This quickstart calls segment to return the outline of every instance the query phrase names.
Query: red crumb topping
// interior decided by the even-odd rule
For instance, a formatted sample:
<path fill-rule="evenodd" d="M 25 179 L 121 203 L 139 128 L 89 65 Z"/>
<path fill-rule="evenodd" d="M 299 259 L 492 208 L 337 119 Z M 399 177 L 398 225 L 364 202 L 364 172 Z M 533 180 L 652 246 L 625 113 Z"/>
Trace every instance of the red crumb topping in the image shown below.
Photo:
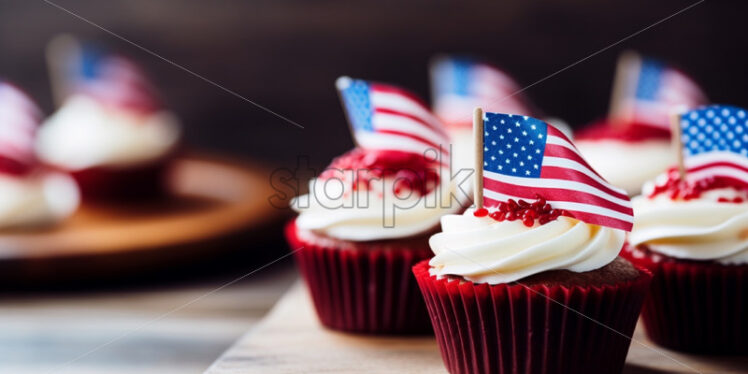
<path fill-rule="evenodd" d="M 506 202 L 500 202 L 497 210 L 490 213 L 487 209 L 483 208 L 478 209 L 474 212 L 474 216 L 479 217 L 483 217 L 488 216 L 497 221 L 501 222 L 506 220 L 510 221 L 521 220 L 524 225 L 528 227 L 532 227 L 537 222 L 542 225 L 557 219 L 560 216 L 574 217 L 571 213 L 567 211 L 558 209 L 553 209 L 542 196 L 536 194 L 536 198 L 532 203 L 521 199 L 517 201 L 510 199 Z"/>
<path fill-rule="evenodd" d="M 631 142 L 636 142 L 648 140 L 669 140 L 671 136 L 669 129 L 655 127 L 642 123 L 618 124 L 604 120 L 595 123 L 580 130 L 575 133 L 575 139 L 580 140 L 601 140 L 610 139 Z"/>
<path fill-rule="evenodd" d="M 690 200 L 698 198 L 706 191 L 723 188 L 732 188 L 743 191 L 746 187 L 731 179 L 723 178 L 715 178 L 713 177 L 696 181 L 691 181 L 681 180 L 677 169 L 671 168 L 667 173 L 667 179 L 664 183 L 656 185 L 652 191 L 648 194 L 648 198 L 653 198 L 658 195 L 665 194 L 673 200 Z M 717 202 L 734 203 L 741 203 L 745 201 L 742 197 L 736 197 L 732 198 L 720 197 Z"/>
<path fill-rule="evenodd" d="M 360 148 L 356 148 L 333 160 L 330 166 L 322 172 L 319 178 L 323 180 L 337 178 L 348 182 L 354 190 L 361 188 L 371 189 L 372 183 L 379 183 L 383 177 L 391 177 L 395 178 L 394 192 L 398 195 L 407 191 L 412 191 L 419 194 L 424 195 L 434 190 L 440 181 L 439 174 L 439 164 L 435 161 L 418 154 L 396 151 L 368 151 Z"/>

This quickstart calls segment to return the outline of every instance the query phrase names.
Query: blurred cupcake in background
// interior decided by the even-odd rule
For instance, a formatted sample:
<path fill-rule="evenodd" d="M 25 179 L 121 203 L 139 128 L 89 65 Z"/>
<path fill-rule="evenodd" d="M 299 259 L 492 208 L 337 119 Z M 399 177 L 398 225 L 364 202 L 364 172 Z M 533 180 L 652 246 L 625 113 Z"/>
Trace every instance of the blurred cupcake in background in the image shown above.
<path fill-rule="evenodd" d="M 648 267 L 654 274 L 650 295 L 646 301 L 642 315 L 646 331 L 653 341 L 669 348 L 700 353 L 748 353 L 748 323 L 744 320 L 748 312 L 748 185 L 748 112 L 744 109 L 721 105 L 697 109 L 682 115 L 681 124 L 684 164 L 683 174 L 675 168 L 646 184 L 642 195 L 633 199 L 635 223 L 624 255 L 636 263 Z"/>
<path fill-rule="evenodd" d="M 329 167 L 309 184 L 309 194 L 295 198 L 291 205 L 300 215 L 287 226 L 286 233 L 303 276 L 308 286 L 320 321 L 329 328 L 353 332 L 379 334 L 402 334 L 429 333 L 431 329 L 425 307 L 410 269 L 416 263 L 431 256 L 427 240 L 438 228 L 440 216 L 463 210 L 459 203 L 452 200 L 456 187 L 450 184 L 448 165 L 448 137 L 441 123 L 415 95 L 395 86 L 345 78 L 339 78 L 337 84 L 357 145 L 355 149 L 335 159 Z"/>
<path fill-rule="evenodd" d="M 675 111 L 706 104 L 707 98 L 696 83 L 684 73 L 657 60 L 642 57 L 632 52 L 627 52 L 620 57 L 616 73 L 608 118 L 594 123 L 576 132 L 575 137 L 576 144 L 592 166 L 604 177 L 613 184 L 623 188 L 631 195 L 638 194 L 644 182 L 652 179 L 674 164 L 676 160 L 670 141 L 671 116 Z"/>
<path fill-rule="evenodd" d="M 107 52 L 94 46 L 82 45 L 72 38 L 64 35 L 50 43 L 48 58 L 55 96 L 60 108 L 44 122 L 40 129 L 36 148 L 40 158 L 50 165 L 70 173 L 80 185 L 84 198 L 98 200 L 139 199 L 156 197 L 163 194 L 169 163 L 179 144 L 180 128 L 176 117 L 162 106 L 154 88 L 139 67 L 125 57 Z"/>
<path fill-rule="evenodd" d="M 527 115 L 536 115 L 536 110 L 521 90 L 521 86 L 502 70 L 488 63 L 467 57 L 453 56 L 440 56 L 433 59 L 430 65 L 430 73 L 434 113 L 444 122 L 452 139 L 454 168 L 474 168 L 474 147 L 472 121 L 472 112 L 477 106 L 489 111 Z"/>
<path fill-rule="evenodd" d="M 454 166 L 460 168 L 473 168 L 475 155 L 472 125 L 472 113 L 477 106 L 487 111 L 525 115 L 538 117 L 542 114 L 531 102 L 524 93 L 521 86 L 509 75 L 494 65 L 471 58 L 455 56 L 440 56 L 432 60 L 430 67 L 433 107 L 434 112 L 445 124 L 452 139 Z M 557 118 L 547 118 L 545 119 L 571 137 L 571 131 L 567 124 Z"/>
<path fill-rule="evenodd" d="M 413 270 L 426 302 L 444 363 L 450 373 L 620 373 L 651 277 L 647 270 L 618 257 L 633 221 L 631 204 L 625 192 L 607 183 L 589 167 L 569 139 L 560 130 L 540 120 L 525 116 L 494 113 L 484 115 L 483 168 L 477 170 L 484 189 L 477 191 L 477 209 L 472 208 L 461 214 L 441 217 L 442 230 L 429 240 L 434 257 L 415 266 Z"/>
<path fill-rule="evenodd" d="M 34 152 L 34 143 L 38 125 L 42 115 L 36 104 L 16 86 L 4 81 L 0 81 L 0 228 L 25 228 L 46 225 L 58 222 L 71 215 L 80 203 L 78 189 L 75 183 L 68 175 L 44 169 L 37 161 Z"/>

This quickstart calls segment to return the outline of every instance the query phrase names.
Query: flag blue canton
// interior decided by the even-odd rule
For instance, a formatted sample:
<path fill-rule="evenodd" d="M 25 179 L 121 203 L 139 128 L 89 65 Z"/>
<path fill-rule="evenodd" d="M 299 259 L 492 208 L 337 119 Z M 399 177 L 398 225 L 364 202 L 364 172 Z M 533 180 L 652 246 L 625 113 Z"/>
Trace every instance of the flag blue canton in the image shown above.
<path fill-rule="evenodd" d="M 458 57 L 456 58 L 443 58 L 438 60 L 435 66 L 434 75 L 434 83 L 437 95 L 448 95 L 469 96 L 470 75 L 475 63 L 471 59 Z"/>
<path fill-rule="evenodd" d="M 640 99 L 651 100 L 655 100 L 658 91 L 661 84 L 662 76 L 664 69 L 664 64 L 658 61 L 649 59 L 643 59 L 641 63 L 636 91 L 636 97 Z"/>
<path fill-rule="evenodd" d="M 534 178 L 540 177 L 547 136 L 547 126 L 543 121 L 526 116 L 492 113 L 486 113 L 484 119 L 484 170 L 511 176 Z"/>
<path fill-rule="evenodd" d="M 95 47 L 91 46 L 83 46 L 81 51 L 80 58 L 79 74 L 81 79 L 90 80 L 96 79 L 100 76 L 101 65 L 105 57 L 104 52 Z"/>
<path fill-rule="evenodd" d="M 746 111 L 740 108 L 721 105 L 715 105 L 686 112 L 681 117 L 681 137 L 685 153 L 689 156 L 715 151 L 726 151 L 748 156 L 748 120 Z"/>
<path fill-rule="evenodd" d="M 369 84 L 364 81 L 346 79 L 341 83 L 344 87 L 339 87 L 349 118 L 353 126 L 356 131 L 374 131 L 372 120 L 372 107 L 370 97 L 370 89 Z"/>
<path fill-rule="evenodd" d="M 453 59 L 451 63 L 453 71 L 453 82 L 452 93 L 462 96 L 467 96 L 469 93 L 470 72 L 474 63 L 467 59 Z"/>

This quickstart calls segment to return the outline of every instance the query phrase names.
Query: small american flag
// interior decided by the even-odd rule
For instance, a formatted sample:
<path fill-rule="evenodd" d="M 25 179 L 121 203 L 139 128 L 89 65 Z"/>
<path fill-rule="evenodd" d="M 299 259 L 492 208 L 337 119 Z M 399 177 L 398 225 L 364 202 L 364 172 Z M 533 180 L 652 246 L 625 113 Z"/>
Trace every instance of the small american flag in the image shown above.
<path fill-rule="evenodd" d="M 5 161 L 3 170 L 7 170 L 7 162 L 12 162 L 12 166 L 19 166 L 20 170 L 24 170 L 35 161 L 34 150 L 34 143 L 36 130 L 42 115 L 40 110 L 34 102 L 19 88 L 7 82 L 0 81 L 0 157 Z"/>
<path fill-rule="evenodd" d="M 90 96 L 107 104 L 147 112 L 158 109 L 160 105 L 155 88 L 150 84 L 142 70 L 132 61 L 122 56 L 108 53 L 91 45 L 84 45 L 79 48 L 69 51 L 67 73 L 69 82 L 69 86 L 73 93 L 80 93 Z"/>
<path fill-rule="evenodd" d="M 367 149 L 400 151 L 428 156 L 448 155 L 449 138 L 441 122 L 417 96 L 403 89 L 389 85 L 342 77 L 337 80 L 336 84 L 345 107 L 355 140 L 360 147 Z M 426 154 L 431 150 L 436 150 L 436 154 Z"/>
<path fill-rule="evenodd" d="M 633 57 L 623 59 L 618 68 L 624 70 L 619 72 L 621 79 L 620 83 L 622 92 L 619 103 L 614 103 L 615 110 L 614 117 L 659 128 L 670 129 L 670 116 L 676 111 L 683 108 L 693 108 L 707 103 L 706 96 L 695 82 L 682 72 L 666 65 L 660 61 L 654 59 Z"/>
<path fill-rule="evenodd" d="M 740 108 L 724 105 L 713 105 L 689 111 L 681 115 L 681 133 L 682 149 L 687 180 L 694 181 L 710 178 L 726 179 L 739 185 L 748 186 L 748 112 Z"/>
<path fill-rule="evenodd" d="M 534 115 L 532 107 L 524 96 L 518 92 L 521 88 L 510 76 L 494 66 L 468 58 L 454 57 L 443 57 L 433 60 L 431 66 L 431 76 L 435 113 L 449 125 L 471 127 L 472 123 L 471 113 L 475 107 L 481 107 L 488 111 Z"/>
<path fill-rule="evenodd" d="M 484 113 L 484 136 L 483 193 L 485 206 L 492 207 L 512 199 L 534 200 L 537 194 L 546 199 L 553 208 L 566 210 L 576 218 L 585 222 L 630 231 L 633 223 L 633 210 L 626 192 L 609 184 L 590 167 L 576 148 L 562 132 L 541 120 L 525 116 L 494 113 Z"/>

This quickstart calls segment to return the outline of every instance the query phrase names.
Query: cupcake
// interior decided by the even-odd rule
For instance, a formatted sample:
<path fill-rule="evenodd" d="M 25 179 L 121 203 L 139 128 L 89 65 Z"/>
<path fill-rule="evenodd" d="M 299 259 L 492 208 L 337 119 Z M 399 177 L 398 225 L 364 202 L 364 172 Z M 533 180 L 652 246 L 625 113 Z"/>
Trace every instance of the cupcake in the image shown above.
<path fill-rule="evenodd" d="M 4 81 L 0 81 L 0 229 L 14 229 L 38 227 L 58 222 L 71 215 L 77 207 L 79 196 L 75 182 L 67 175 L 47 170 L 40 166 L 34 154 L 34 139 L 42 113 L 29 97 L 16 87 Z"/>
<path fill-rule="evenodd" d="M 496 66 L 472 58 L 455 56 L 441 56 L 431 60 L 430 71 L 434 113 L 443 121 L 452 139 L 454 165 L 461 168 L 474 168 L 474 150 L 471 114 L 474 108 L 481 107 L 490 111 L 534 115 L 536 111 L 530 101 L 521 91 L 521 86 L 511 77 Z"/>
<path fill-rule="evenodd" d="M 598 121 L 582 129 L 575 134 L 575 141 L 580 150 L 594 168 L 611 183 L 624 189 L 631 195 L 639 193 L 643 183 L 656 177 L 676 162 L 675 155 L 672 151 L 670 129 L 672 112 L 683 107 L 693 107 L 706 103 L 706 98 L 696 83 L 680 71 L 670 67 L 657 60 L 640 57 L 630 52 L 620 57 L 614 85 L 611 111 L 607 119 Z"/>
<path fill-rule="evenodd" d="M 84 198 L 95 200 L 143 199 L 162 195 L 165 191 L 165 179 L 170 160 L 176 152 L 180 136 L 180 130 L 176 117 L 164 108 L 141 70 L 132 62 L 121 56 L 109 54 L 90 46 L 81 46 L 71 39 L 59 39 L 52 44 L 49 55 L 54 79 L 61 105 L 57 111 L 45 121 L 39 131 L 36 149 L 42 161 L 56 168 L 70 173 L 79 184 Z"/>
<path fill-rule="evenodd" d="M 291 205 L 300 215 L 286 227 L 286 234 L 308 288 L 321 323 L 331 329 L 368 334 L 408 334 L 427 333 L 431 330 L 424 304 L 410 270 L 418 262 L 431 256 L 428 246 L 429 235 L 435 232 L 442 215 L 459 211 L 463 208 L 453 201 L 454 186 L 449 183 L 448 152 L 443 146 L 448 140 L 440 123 L 414 95 L 394 86 L 342 78 L 337 83 L 357 145 L 354 149 L 335 159 L 327 169 L 309 183 L 309 194 L 295 198 Z"/>
<path fill-rule="evenodd" d="M 453 162 L 457 168 L 473 168 L 475 155 L 472 128 L 472 118 L 470 114 L 477 106 L 489 111 L 539 116 L 539 109 L 524 95 L 522 87 L 509 75 L 494 65 L 471 58 L 452 56 L 443 56 L 433 59 L 430 69 L 434 113 L 444 122 L 451 137 L 453 150 Z M 565 122 L 557 118 L 547 118 L 546 120 L 569 135 L 571 131 Z"/>
<path fill-rule="evenodd" d="M 748 354 L 748 324 L 744 322 L 748 309 L 748 236 L 748 177 L 744 174 L 748 163 L 748 128 L 746 124 L 746 111 L 735 107 L 713 106 L 692 111 L 684 115 L 682 121 L 685 176 L 675 169 L 646 184 L 642 195 L 633 200 L 636 220 L 625 255 L 635 263 L 648 267 L 654 274 L 650 296 L 646 300 L 642 315 L 647 333 L 653 341 L 668 348 L 697 353 Z"/>
<path fill-rule="evenodd" d="M 624 191 L 611 186 L 591 170 L 565 135 L 554 127 L 534 118 L 491 113 L 487 113 L 484 119 L 484 163 L 482 174 L 484 208 L 472 208 L 461 214 L 444 216 L 441 221 L 442 231 L 431 237 L 430 246 L 435 256 L 416 265 L 413 270 L 426 303 L 444 362 L 450 373 L 506 373 L 529 372 L 572 373 L 614 373 L 621 372 L 651 275 L 646 269 L 634 265 L 619 256 L 632 220 L 630 203 Z"/>

